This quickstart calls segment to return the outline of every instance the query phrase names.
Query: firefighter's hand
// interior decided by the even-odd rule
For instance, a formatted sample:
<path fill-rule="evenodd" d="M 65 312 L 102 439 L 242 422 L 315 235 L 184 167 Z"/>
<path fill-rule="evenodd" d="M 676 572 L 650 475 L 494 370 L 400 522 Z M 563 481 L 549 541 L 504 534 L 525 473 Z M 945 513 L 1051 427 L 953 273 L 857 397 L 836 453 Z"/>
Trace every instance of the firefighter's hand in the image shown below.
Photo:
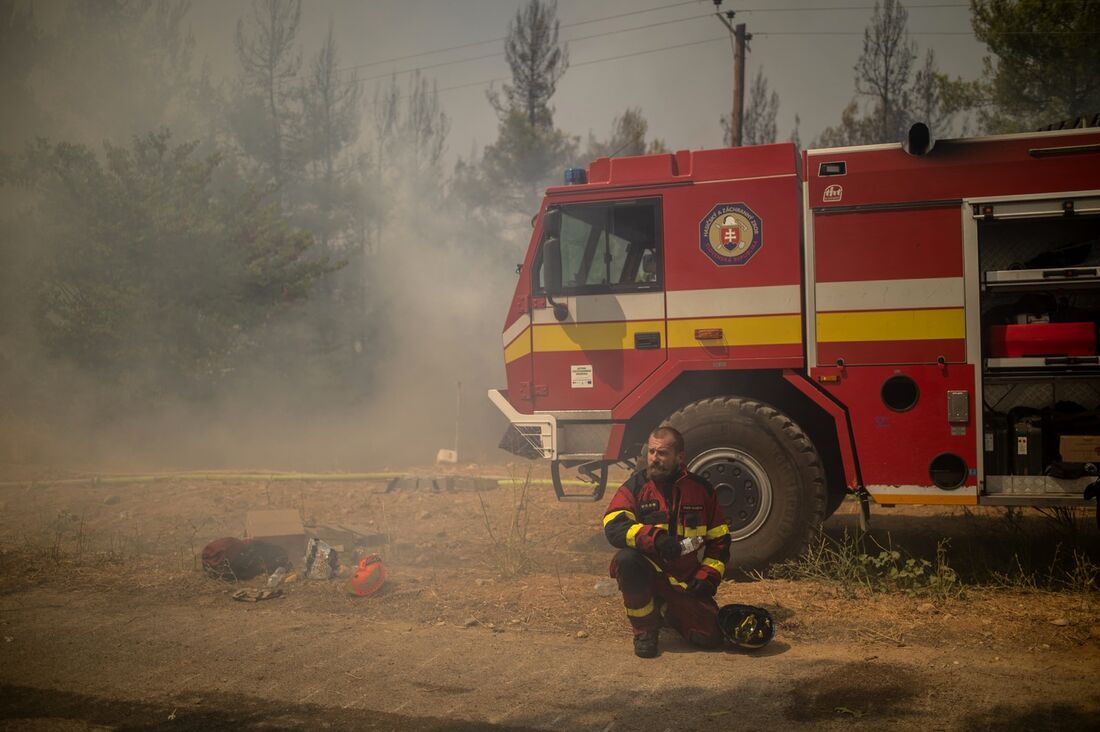
<path fill-rule="evenodd" d="M 706 580 L 698 579 L 693 579 L 688 583 L 687 590 L 689 593 L 704 599 L 712 597 L 716 594 L 717 588 L 714 584 Z"/>
<path fill-rule="evenodd" d="M 659 558 L 665 561 L 673 561 L 681 556 L 681 549 L 680 542 L 667 532 L 662 532 L 654 541 L 654 548 Z"/>

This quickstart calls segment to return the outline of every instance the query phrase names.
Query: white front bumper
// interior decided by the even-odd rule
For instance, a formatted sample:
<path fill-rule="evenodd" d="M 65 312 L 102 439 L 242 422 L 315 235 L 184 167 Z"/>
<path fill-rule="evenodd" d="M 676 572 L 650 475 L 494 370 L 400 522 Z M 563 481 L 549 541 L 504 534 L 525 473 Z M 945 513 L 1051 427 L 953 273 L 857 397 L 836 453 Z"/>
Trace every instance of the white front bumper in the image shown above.
<path fill-rule="evenodd" d="M 558 456 L 557 451 L 557 438 L 558 430 L 556 417 L 549 414 L 524 414 L 517 411 L 499 390 L 491 389 L 487 392 L 490 400 L 508 419 L 518 432 L 542 458 L 556 460 Z"/>

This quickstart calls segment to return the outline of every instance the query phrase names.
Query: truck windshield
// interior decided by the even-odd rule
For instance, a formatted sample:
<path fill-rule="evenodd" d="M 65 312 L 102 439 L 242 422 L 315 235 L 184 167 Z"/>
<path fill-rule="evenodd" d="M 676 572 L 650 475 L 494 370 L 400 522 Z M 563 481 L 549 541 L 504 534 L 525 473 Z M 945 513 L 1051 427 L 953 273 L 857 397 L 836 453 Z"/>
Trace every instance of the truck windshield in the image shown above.
<path fill-rule="evenodd" d="M 656 288 L 659 278 L 659 242 L 657 220 L 658 200 L 561 205 L 561 247 L 563 286 L 565 290 L 575 292 L 592 292 Z"/>

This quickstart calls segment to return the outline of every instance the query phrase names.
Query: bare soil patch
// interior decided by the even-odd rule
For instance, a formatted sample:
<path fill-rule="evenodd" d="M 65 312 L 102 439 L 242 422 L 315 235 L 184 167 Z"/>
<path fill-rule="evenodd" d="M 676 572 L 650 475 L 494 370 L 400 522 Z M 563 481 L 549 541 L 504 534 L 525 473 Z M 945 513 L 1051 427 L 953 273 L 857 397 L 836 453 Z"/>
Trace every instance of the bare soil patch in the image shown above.
<path fill-rule="evenodd" d="M 516 509 L 520 490 L 486 481 L 228 482 L 162 480 L 124 485 L 52 483 L 41 479 L 0 488 L 0 727 L 19 729 L 485 729 L 829 729 L 860 724 L 915 729 L 1094 729 L 1100 727 L 1100 698 L 1092 678 L 1100 666 L 1100 616 L 1095 588 L 988 581 L 1015 566 L 1042 578 L 1046 560 L 1076 548 L 1095 561 L 1097 530 L 1086 520 L 1068 528 L 1036 514 L 1005 520 L 998 512 L 918 508 L 875 510 L 876 540 L 922 556 L 947 537 L 960 585 L 950 593 L 865 592 L 829 582 L 759 579 L 724 583 L 718 601 L 766 605 L 780 622 L 776 641 L 761 653 L 700 652 L 665 634 L 658 660 L 634 658 L 619 597 L 596 593 L 612 552 L 601 535 L 602 504 L 558 504 L 547 486 L 530 487 L 524 511 Z M 247 509 L 297 508 L 307 523 L 338 525 L 389 538 L 378 546 L 390 578 L 382 594 L 364 599 L 349 596 L 342 581 L 290 583 L 285 598 L 250 604 L 230 600 L 234 586 L 203 577 L 195 556 L 209 539 L 241 533 Z M 827 534 L 837 540 L 856 527 L 854 508 L 846 504 L 827 524 Z M 508 468 L 473 467 L 468 475 L 508 475 Z"/>

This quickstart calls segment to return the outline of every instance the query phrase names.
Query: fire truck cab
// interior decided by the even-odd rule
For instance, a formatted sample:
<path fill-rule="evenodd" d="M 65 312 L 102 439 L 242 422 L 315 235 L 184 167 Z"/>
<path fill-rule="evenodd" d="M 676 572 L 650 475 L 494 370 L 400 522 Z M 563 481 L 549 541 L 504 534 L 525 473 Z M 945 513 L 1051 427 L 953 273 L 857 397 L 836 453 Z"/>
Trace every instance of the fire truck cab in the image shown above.
<path fill-rule="evenodd" d="M 502 446 L 520 455 L 550 459 L 555 489 L 562 500 L 600 500 L 611 464 L 633 467 L 651 430 L 667 422 L 684 432 L 688 467 L 714 485 L 734 535 L 733 565 L 749 569 L 794 554 L 850 491 L 879 504 L 1083 505 L 1100 460 L 1100 366 L 1095 352 L 1100 309 L 1100 130 L 1086 128 L 935 142 L 924 125 L 915 125 L 906 143 L 804 151 L 788 143 L 597 160 L 546 191 L 503 329 L 507 390 L 490 390 L 489 397 L 511 422 Z M 575 469 L 592 484 L 582 495 L 567 493 L 561 469 Z"/>

